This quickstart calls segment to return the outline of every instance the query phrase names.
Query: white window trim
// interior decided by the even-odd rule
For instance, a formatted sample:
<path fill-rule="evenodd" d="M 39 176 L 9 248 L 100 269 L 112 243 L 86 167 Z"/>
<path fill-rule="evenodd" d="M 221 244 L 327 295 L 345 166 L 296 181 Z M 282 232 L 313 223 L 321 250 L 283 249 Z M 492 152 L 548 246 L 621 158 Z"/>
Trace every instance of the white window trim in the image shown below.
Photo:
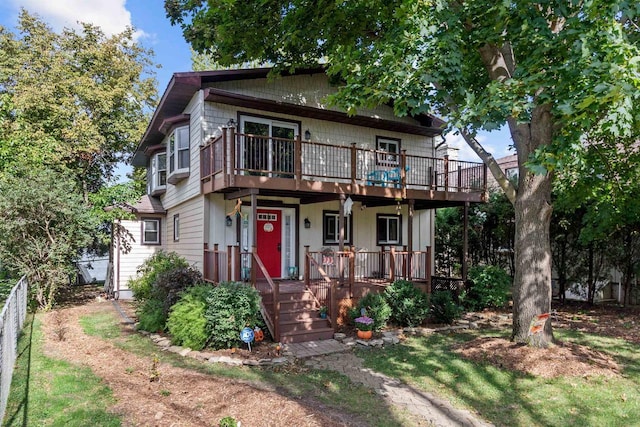
<path fill-rule="evenodd" d="M 142 223 L 141 228 L 142 235 L 141 240 L 141 245 L 161 245 L 161 222 L 160 218 L 141 218 Z M 147 222 L 156 222 L 156 227 L 157 239 L 152 241 L 146 239 L 146 232 Z"/>
<path fill-rule="evenodd" d="M 166 152 L 160 152 L 154 154 L 151 161 L 150 192 L 151 195 L 155 195 L 160 193 L 166 189 L 167 171 Z M 159 157 L 165 155 L 165 165 L 164 169 L 159 169 Z M 160 184 L 160 177 L 163 170 L 165 173 L 165 184 Z"/>
<path fill-rule="evenodd" d="M 401 144 L 401 140 L 396 138 L 382 137 L 378 136 L 376 139 L 376 149 L 377 153 L 376 158 L 376 162 L 378 165 L 389 166 L 397 166 L 400 164 Z M 395 152 L 390 151 L 388 147 L 392 145 L 395 146 Z"/>
<path fill-rule="evenodd" d="M 175 214 L 173 218 L 173 240 L 175 241 L 179 241 L 180 237 L 180 221 L 179 214 Z"/>
<path fill-rule="evenodd" d="M 402 225 L 401 216 L 388 214 L 390 215 L 378 215 L 376 219 L 376 238 L 378 246 L 387 245 L 400 245 L 402 240 Z M 398 235 L 396 240 L 389 240 L 389 224 L 390 220 L 397 221 L 397 231 Z M 378 232 L 379 223 L 382 219 L 387 222 L 386 229 L 387 233 L 386 239 L 379 239 Z"/>
<path fill-rule="evenodd" d="M 189 125 L 177 127 L 172 131 L 168 139 L 167 146 L 167 167 L 168 171 L 167 178 L 167 182 L 174 184 L 176 182 L 189 176 L 190 166 L 190 130 Z M 187 151 L 187 165 L 178 164 L 181 157 L 179 154 L 184 151 Z M 186 128 L 186 147 L 181 148 L 182 140 L 177 137 Z"/>

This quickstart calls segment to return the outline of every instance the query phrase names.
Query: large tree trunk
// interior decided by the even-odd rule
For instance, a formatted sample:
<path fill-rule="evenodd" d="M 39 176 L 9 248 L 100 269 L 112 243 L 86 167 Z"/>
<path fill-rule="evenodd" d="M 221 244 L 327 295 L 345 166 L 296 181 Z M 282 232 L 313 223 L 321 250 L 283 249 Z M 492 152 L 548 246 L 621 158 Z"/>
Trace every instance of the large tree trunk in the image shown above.
<path fill-rule="evenodd" d="M 529 342 L 529 329 L 531 321 L 535 316 L 550 312 L 552 295 L 551 280 L 551 252 L 549 231 L 552 208 L 549 203 L 550 195 L 550 177 L 528 173 L 526 178 L 520 182 L 515 206 L 516 224 L 515 247 L 515 273 L 513 299 L 513 325 L 512 340 L 516 342 Z M 553 335 L 550 321 L 546 321 L 544 330 L 536 340 L 531 342 L 544 347 L 553 342 Z"/>

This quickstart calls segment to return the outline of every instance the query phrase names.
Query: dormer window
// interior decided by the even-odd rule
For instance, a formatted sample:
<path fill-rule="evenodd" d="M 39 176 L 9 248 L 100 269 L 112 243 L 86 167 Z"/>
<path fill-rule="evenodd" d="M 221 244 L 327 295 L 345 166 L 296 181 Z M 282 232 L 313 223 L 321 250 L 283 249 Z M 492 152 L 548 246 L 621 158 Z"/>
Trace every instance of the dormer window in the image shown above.
<path fill-rule="evenodd" d="M 168 178 L 168 182 L 173 184 L 184 178 L 189 176 L 190 147 L 189 126 L 182 126 L 174 129 L 169 137 L 167 147 L 167 154 L 169 162 Z"/>
<path fill-rule="evenodd" d="M 166 152 L 158 152 L 153 155 L 151 159 L 151 172 L 149 178 L 149 194 L 155 196 L 164 193 L 166 189 L 167 176 L 166 159 Z"/>

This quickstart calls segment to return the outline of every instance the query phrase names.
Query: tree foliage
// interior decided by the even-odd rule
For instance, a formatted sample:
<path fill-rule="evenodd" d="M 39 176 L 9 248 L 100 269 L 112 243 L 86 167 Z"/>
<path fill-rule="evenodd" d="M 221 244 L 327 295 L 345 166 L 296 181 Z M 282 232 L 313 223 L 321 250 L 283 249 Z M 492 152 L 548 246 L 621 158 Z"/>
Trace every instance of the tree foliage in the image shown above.
<path fill-rule="evenodd" d="M 67 286 L 75 276 L 75 261 L 79 253 L 91 240 L 91 233 L 95 226 L 93 219 L 85 208 L 73 182 L 63 175 L 53 171 L 36 169 L 27 171 L 22 175 L 6 174 L 0 176 L 0 255 L 4 267 L 9 269 L 17 275 L 26 274 L 29 279 L 31 294 L 41 308 L 48 309 L 54 304 L 56 295 L 60 287 Z"/>
<path fill-rule="evenodd" d="M 112 176 L 117 163 L 126 160 L 141 137 L 147 122 L 144 112 L 155 103 L 155 78 L 144 78 L 143 74 L 152 72 L 151 53 L 133 41 L 133 28 L 107 38 L 99 27 L 84 24 L 80 32 L 67 29 L 58 34 L 52 31 L 43 21 L 23 10 L 20 15 L 17 35 L 0 27 L 0 143 L 0 171 L 9 170 L 19 165 L 37 167 L 45 166 L 69 174 L 77 180 L 85 196 L 103 186 Z"/>
<path fill-rule="evenodd" d="M 392 103 L 398 115 L 432 112 L 445 116 L 487 165 L 516 210 L 514 257 L 515 272 L 513 340 L 526 343 L 531 317 L 551 309 L 551 255 L 549 231 L 552 208 L 551 185 L 554 172 L 564 168 L 584 135 L 596 129 L 600 135 L 633 135 L 637 129 L 640 97 L 639 3 L 625 1 L 601 0 L 585 2 L 539 1 L 520 0 L 505 2 L 478 0 L 461 2 L 444 0 L 350 1 L 343 2 L 294 0 L 280 1 L 217 1 L 165 0 L 165 7 L 172 23 L 181 25 L 186 39 L 199 52 L 209 52 L 222 66 L 255 60 L 272 63 L 280 70 L 317 64 L 321 58 L 333 80 L 343 82 L 331 100 L 353 114 L 360 108 Z M 474 137 L 478 129 L 494 130 L 507 123 L 518 158 L 520 182 L 517 189 L 505 176 L 497 164 Z M 554 338 L 548 321 L 539 343 L 547 346 Z"/>

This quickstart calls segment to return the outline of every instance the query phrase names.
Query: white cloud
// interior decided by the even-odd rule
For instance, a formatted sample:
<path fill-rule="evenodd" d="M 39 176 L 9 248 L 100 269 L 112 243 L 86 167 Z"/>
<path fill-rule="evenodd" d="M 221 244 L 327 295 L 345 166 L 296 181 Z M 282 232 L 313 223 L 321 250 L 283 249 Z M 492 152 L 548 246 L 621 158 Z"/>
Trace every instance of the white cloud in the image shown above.
<path fill-rule="evenodd" d="M 60 31 L 63 27 L 80 29 L 78 22 L 90 23 L 100 27 L 104 33 L 108 36 L 121 32 L 128 26 L 132 26 L 131 19 L 131 13 L 125 8 L 125 0 L 11 0 L 16 9 L 21 7 L 32 13 L 37 14 L 55 30 Z M 135 35 L 139 38 L 145 34 L 141 31 L 137 31 Z"/>

